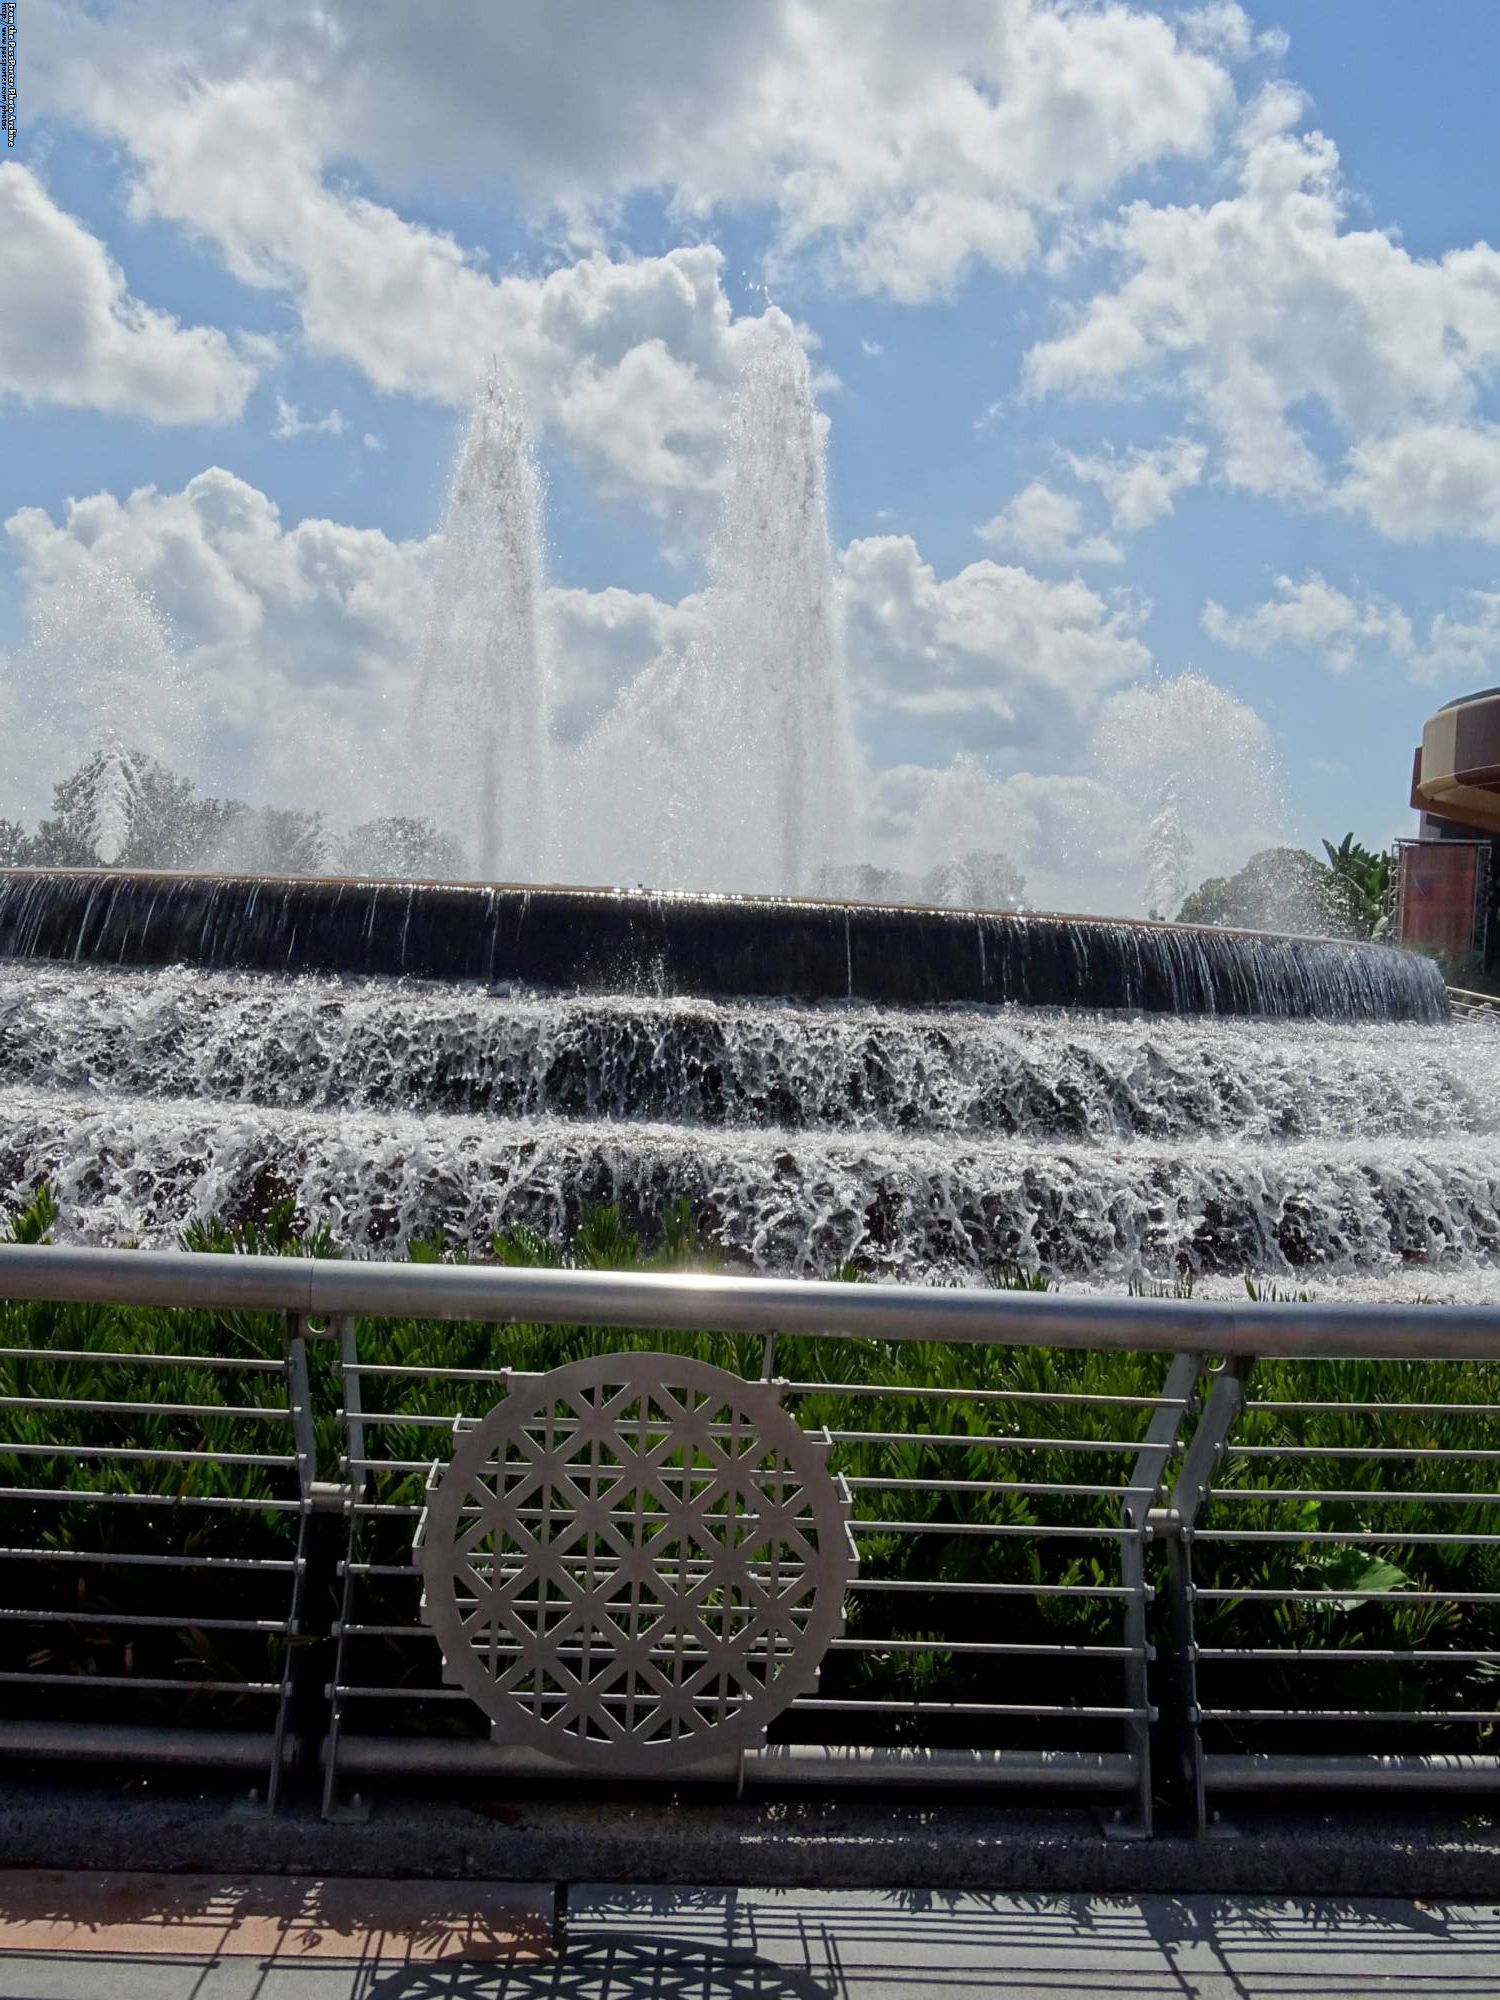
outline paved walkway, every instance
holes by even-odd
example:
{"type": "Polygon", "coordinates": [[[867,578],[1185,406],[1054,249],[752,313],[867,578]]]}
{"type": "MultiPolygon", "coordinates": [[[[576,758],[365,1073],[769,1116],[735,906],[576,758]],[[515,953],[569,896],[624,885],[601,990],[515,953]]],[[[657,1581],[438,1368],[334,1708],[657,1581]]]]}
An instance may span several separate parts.
{"type": "Polygon", "coordinates": [[[1474,2000],[1500,1992],[1500,1907],[1383,1901],[1313,1902],[1195,1897],[1114,1898],[877,1892],[574,1889],[564,1952],[553,1950],[551,1897],[531,1886],[16,1873],[0,1873],[0,2000],[544,2000],[878,2000],[996,1995],[1008,2000],[1078,2000],[1104,1993],[1139,2000],[1288,2000],[1401,1993],[1403,2000],[1474,2000]]]}

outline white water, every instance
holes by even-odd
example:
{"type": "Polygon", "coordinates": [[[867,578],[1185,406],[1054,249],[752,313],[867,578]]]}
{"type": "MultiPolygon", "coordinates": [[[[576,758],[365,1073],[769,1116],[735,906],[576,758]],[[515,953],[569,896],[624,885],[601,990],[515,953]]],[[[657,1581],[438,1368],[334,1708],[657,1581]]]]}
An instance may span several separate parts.
{"type": "Polygon", "coordinates": [[[553,792],[550,738],[550,675],[537,624],[543,576],[541,487],[532,445],[515,399],[493,377],[475,407],[451,483],[433,613],[414,723],[416,795],[433,823],[458,835],[476,879],[544,879],[552,861],[553,792]]]}
{"type": "Polygon", "coordinates": [[[827,512],[823,442],[805,355],[793,341],[772,341],[744,370],[731,427],[725,495],[711,556],[701,635],[683,654],[655,661],[637,677],[577,756],[559,854],[563,880],[789,894],[811,888],[822,869],[857,855],[855,755],[827,512]]]}
{"type": "Polygon", "coordinates": [[[566,1232],[587,1204],[612,1199],[649,1232],[671,1200],[687,1196],[705,1229],[760,1268],[827,1272],[853,1257],[878,1274],[981,1278],[998,1262],[1018,1262],[1096,1284],[1191,1271],[1238,1284],[1243,1275],[1377,1296],[1500,1296],[1500,1034],[1469,1026],[1426,1028],[1122,1018],[1022,1010],[818,1008],[615,997],[566,999],[413,985],[173,971],[149,975],[37,964],[0,967],[0,1207],[49,1177],[63,1199],[62,1233],[75,1240],[169,1242],[194,1218],[253,1216],[284,1194],[356,1252],[391,1251],[437,1227],[476,1249],[507,1222],[566,1232]]]}

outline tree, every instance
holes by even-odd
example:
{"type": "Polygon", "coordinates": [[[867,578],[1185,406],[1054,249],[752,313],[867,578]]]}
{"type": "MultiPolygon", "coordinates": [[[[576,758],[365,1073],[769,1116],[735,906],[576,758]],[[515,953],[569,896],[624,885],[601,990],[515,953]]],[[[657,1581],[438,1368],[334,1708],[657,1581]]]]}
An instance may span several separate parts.
{"type": "Polygon", "coordinates": [[[941,907],[1012,911],[1021,909],[1025,890],[1025,879],[1008,855],[996,850],[972,849],[932,868],[921,882],[924,899],[941,907]]]}
{"type": "Polygon", "coordinates": [[[0,816],[0,867],[24,866],[29,860],[30,841],[23,828],[18,822],[0,816]]]}
{"type": "Polygon", "coordinates": [[[1208,879],[1184,901],[1177,921],[1215,926],[1341,937],[1365,935],[1360,927],[1361,907],[1351,883],[1304,850],[1283,847],[1261,850],[1235,876],[1208,879]]]}
{"type": "Polygon", "coordinates": [[[205,853],[197,864],[238,873],[315,875],[327,873],[332,856],[332,838],[319,813],[305,810],[230,806],[211,851],[205,853]]]}
{"type": "Polygon", "coordinates": [[[340,872],[406,879],[450,880],[462,873],[464,858],[458,842],[425,817],[387,816],[370,820],[352,829],[336,844],[335,859],[340,872]]]}

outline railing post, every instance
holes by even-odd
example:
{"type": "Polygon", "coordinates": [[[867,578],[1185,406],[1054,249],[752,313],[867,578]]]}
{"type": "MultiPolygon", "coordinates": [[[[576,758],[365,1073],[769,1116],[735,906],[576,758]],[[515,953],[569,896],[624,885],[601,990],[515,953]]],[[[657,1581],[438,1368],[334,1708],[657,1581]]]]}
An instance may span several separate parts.
{"type": "Polygon", "coordinates": [[[1153,1827],[1152,1719],[1150,1664],[1154,1656],[1149,1639],[1147,1608],[1151,1594],[1146,1575],[1146,1545],[1151,1536],[1152,1509],[1205,1364],[1203,1355],[1179,1354],[1172,1361],[1135,1464],[1122,1509],[1122,1526],[1131,1531],[1120,1539],[1122,1582],[1131,1594],[1125,1601],[1124,1636],[1128,1651],[1124,1675],[1127,1704],[1136,1711],[1125,1727],[1136,1770],[1136,1817],[1132,1832],[1148,1837],[1153,1827]]]}
{"type": "Polygon", "coordinates": [[[1188,1805],[1197,1834],[1207,1830],[1208,1816],[1196,1674],[1197,1653],[1194,1618],[1191,1543],[1195,1520],[1209,1492],[1229,1435],[1244,1403],[1244,1389],[1255,1364],[1249,1356],[1230,1356],[1218,1370],[1198,1424],[1186,1450],[1175,1486],[1165,1507],[1152,1510],[1148,1520],[1165,1557],[1169,1645],[1161,1677],[1165,1689],[1161,1715],[1168,1746],[1163,1769],[1170,1796],[1188,1805]]]}
{"type": "Polygon", "coordinates": [[[319,1479],[315,1410],[307,1342],[336,1338],[340,1322],[313,1327],[303,1315],[287,1314],[287,1377],[302,1504],[292,1623],[278,1741],[289,1727],[298,1746],[298,1769],[307,1783],[314,1783],[328,1732],[327,1660],[333,1639],[339,1565],[350,1498],[349,1488],[340,1481],[319,1479]]]}
{"type": "Polygon", "coordinates": [[[346,1527],[340,1552],[333,1558],[329,1592],[336,1609],[330,1630],[329,1669],[323,1688],[325,1727],[321,1742],[323,1769],[321,1808],[324,1820],[361,1816],[359,1806],[343,1809],[339,1796],[338,1756],[343,1717],[343,1701],[338,1691],[342,1683],[347,1631],[354,1603],[352,1566],[358,1556],[360,1517],[354,1509],[369,1485],[362,1406],[362,1379],[358,1372],[358,1350],[355,1314],[338,1314],[330,1320],[330,1330],[338,1339],[337,1369],[340,1383],[345,1446],[343,1461],[346,1527]]]}

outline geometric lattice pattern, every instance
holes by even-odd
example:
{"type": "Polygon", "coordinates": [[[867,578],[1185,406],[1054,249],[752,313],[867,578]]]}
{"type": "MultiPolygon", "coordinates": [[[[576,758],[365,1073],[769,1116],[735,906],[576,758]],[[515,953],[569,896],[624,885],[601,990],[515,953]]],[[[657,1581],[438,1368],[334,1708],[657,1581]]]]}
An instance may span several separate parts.
{"type": "Polygon", "coordinates": [[[844,1593],[854,1565],[847,1496],[826,1470],[826,1443],[804,1432],[782,1407],[777,1384],[751,1382],[682,1356],[632,1352],[591,1358],[536,1376],[513,1376],[506,1397],[479,1422],[460,1426],[453,1460],[431,1479],[416,1552],[424,1577],[423,1613],[442,1650],[447,1680],[465,1689],[492,1719],[496,1735],[605,1775],[668,1774],[695,1760],[758,1743],[772,1717],[815,1684],[825,1648],[842,1626],[844,1593]]]}

